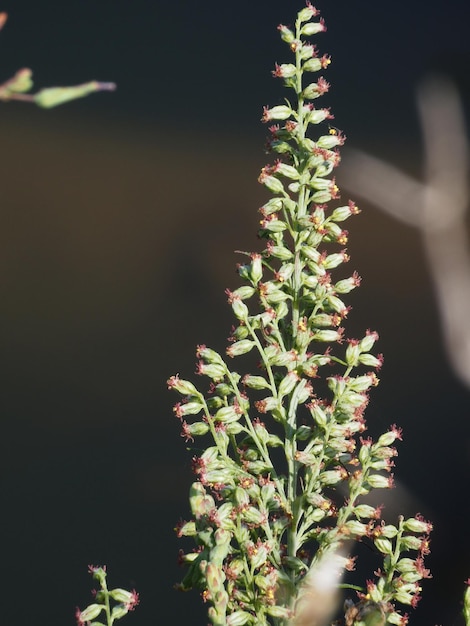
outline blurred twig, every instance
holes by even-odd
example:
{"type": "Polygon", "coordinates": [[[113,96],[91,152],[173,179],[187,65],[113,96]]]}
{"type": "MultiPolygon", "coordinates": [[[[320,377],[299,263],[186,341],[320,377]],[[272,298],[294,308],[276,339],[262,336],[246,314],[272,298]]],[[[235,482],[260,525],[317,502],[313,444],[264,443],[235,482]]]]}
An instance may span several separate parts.
{"type": "Polygon", "coordinates": [[[423,133],[425,149],[424,183],[420,183],[391,165],[358,150],[348,150],[344,160],[343,175],[343,185],[356,195],[361,195],[392,216],[407,224],[418,228],[421,233],[439,309],[444,340],[449,359],[457,375],[466,385],[470,387],[470,323],[466,314],[470,300],[470,250],[465,221],[465,214],[469,199],[467,176],[469,168],[468,146],[464,117],[458,94],[453,84],[443,78],[432,78],[423,83],[418,91],[417,98],[423,133]]]}

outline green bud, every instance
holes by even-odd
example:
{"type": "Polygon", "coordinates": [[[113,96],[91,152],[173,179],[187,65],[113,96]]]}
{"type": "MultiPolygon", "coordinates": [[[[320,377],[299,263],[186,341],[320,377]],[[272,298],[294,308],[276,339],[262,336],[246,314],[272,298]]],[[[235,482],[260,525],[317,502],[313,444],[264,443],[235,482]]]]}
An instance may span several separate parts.
{"type": "MultiPolygon", "coordinates": [[[[28,68],[24,68],[17,71],[14,76],[1,86],[2,91],[8,92],[19,93],[23,93],[29,91],[33,86],[32,75],[32,71],[28,68]]],[[[3,93],[1,97],[5,97],[3,93]]]]}
{"type": "Polygon", "coordinates": [[[283,620],[289,620],[292,616],[291,610],[285,607],[274,605],[268,606],[266,608],[266,613],[273,617],[283,620]]]}
{"type": "Polygon", "coordinates": [[[266,108],[263,117],[263,121],[278,120],[285,120],[289,118],[293,113],[292,109],[288,106],[284,105],[279,105],[271,108],[266,108]]]}
{"type": "Polygon", "coordinates": [[[136,594],[120,588],[115,589],[110,591],[109,594],[112,598],[118,602],[125,604],[134,603],[135,595],[136,594]]]}
{"type": "Polygon", "coordinates": [[[241,320],[246,320],[248,316],[248,309],[246,305],[242,302],[240,298],[234,298],[231,303],[233,311],[236,317],[241,320]]]}
{"type": "Polygon", "coordinates": [[[337,267],[341,264],[348,260],[348,256],[343,253],[345,252],[339,252],[341,253],[336,253],[328,255],[323,261],[322,266],[326,269],[332,269],[337,267]]]}
{"type": "MultiPolygon", "coordinates": [[[[319,148],[327,149],[331,149],[343,143],[344,139],[341,135],[337,134],[331,134],[322,136],[318,139],[316,143],[319,148]]],[[[311,60],[312,62],[316,61],[317,63],[313,65],[319,65],[318,69],[309,71],[317,71],[321,68],[321,64],[319,59],[316,58],[311,60]]],[[[340,207],[335,210],[339,212],[341,211],[340,215],[345,213],[343,211],[344,207],[340,207]]],[[[343,221],[339,218],[335,217],[333,212],[332,217],[333,221],[343,221]]]]}
{"type": "Polygon", "coordinates": [[[281,39],[289,44],[295,41],[295,36],[293,32],[288,28],[282,24],[278,26],[278,30],[280,31],[281,35],[281,39]]]}
{"type": "Polygon", "coordinates": [[[367,481],[369,485],[373,488],[390,488],[391,484],[390,478],[386,476],[378,474],[372,474],[367,477],[367,481]]]}
{"type": "Polygon", "coordinates": [[[349,293],[359,285],[359,282],[353,277],[352,277],[338,281],[335,285],[335,290],[337,293],[344,294],[349,293]]]}
{"type": "Polygon", "coordinates": [[[284,261],[287,261],[293,258],[293,254],[287,247],[279,245],[269,247],[269,255],[284,261]]]}
{"type": "Polygon", "coordinates": [[[197,436],[202,436],[206,434],[209,430],[209,426],[207,423],[203,422],[194,422],[196,423],[188,424],[187,427],[188,431],[190,435],[197,436]]]}
{"type": "Polygon", "coordinates": [[[262,206],[261,211],[263,215],[267,215],[281,211],[283,207],[283,203],[282,199],[278,198],[272,198],[266,203],[262,206]]]}
{"type": "Polygon", "coordinates": [[[317,402],[313,402],[310,406],[310,411],[313,417],[317,424],[323,427],[327,424],[328,420],[327,414],[323,409],[317,402]]]}
{"type": "Polygon", "coordinates": [[[194,401],[175,405],[174,410],[178,417],[183,417],[189,415],[196,415],[204,408],[202,403],[194,401]]]}
{"type": "Polygon", "coordinates": [[[244,626],[247,622],[252,620],[252,616],[251,614],[241,610],[239,610],[234,612],[227,616],[226,621],[227,626],[244,626]]]}
{"type": "Polygon", "coordinates": [[[378,339],[378,334],[374,331],[368,331],[368,332],[365,337],[361,340],[360,344],[361,352],[370,352],[374,344],[378,339]]]}
{"type": "Polygon", "coordinates": [[[234,406],[226,406],[228,407],[223,407],[219,409],[216,413],[214,417],[215,420],[222,423],[230,423],[234,421],[238,421],[240,419],[241,415],[238,414],[234,406]]]}
{"type": "Polygon", "coordinates": [[[271,385],[266,379],[260,376],[246,375],[242,380],[244,385],[250,388],[259,390],[264,389],[270,389],[271,385]]]}
{"type": "Polygon", "coordinates": [[[365,504],[360,504],[354,508],[354,513],[357,517],[361,518],[372,519],[376,517],[377,513],[377,509],[369,505],[365,504]]]}
{"type": "Polygon", "coordinates": [[[313,124],[318,124],[329,118],[330,114],[329,109],[316,109],[310,110],[308,107],[308,111],[306,117],[306,122],[313,124]]]}
{"type": "Polygon", "coordinates": [[[34,96],[35,103],[41,107],[46,108],[51,108],[69,101],[83,97],[97,91],[113,91],[116,87],[114,83],[101,83],[96,81],[92,81],[87,83],[71,87],[60,87],[43,89],[34,96]]]}
{"type": "Polygon", "coordinates": [[[343,301],[339,298],[333,295],[328,294],[325,300],[333,310],[339,313],[341,313],[345,312],[347,308],[343,301]]]}
{"type": "Polygon", "coordinates": [[[233,296],[242,300],[247,299],[251,297],[256,293],[256,289],[254,287],[247,285],[246,285],[237,289],[233,292],[233,296]]]}
{"type": "Polygon", "coordinates": [[[414,550],[418,551],[422,549],[423,540],[413,535],[403,535],[400,540],[400,548],[404,550],[406,549],[410,550],[414,550]]]}
{"type": "Polygon", "coordinates": [[[337,330],[330,330],[326,329],[324,330],[319,330],[314,332],[313,336],[313,340],[317,341],[326,342],[333,342],[341,340],[343,334],[337,330]]]}
{"type": "Polygon", "coordinates": [[[101,604],[92,604],[80,612],[80,620],[83,622],[88,622],[94,620],[101,612],[105,607],[101,604]]]}
{"type": "MultiPolygon", "coordinates": [[[[308,59],[302,66],[302,70],[305,72],[317,72],[321,70],[322,68],[322,64],[321,59],[314,57],[315,58],[308,59]]],[[[319,142],[316,143],[321,147],[328,147],[326,146],[321,146],[319,142]]],[[[334,144],[332,145],[336,145],[338,144],[334,144]]]]}
{"type": "Polygon", "coordinates": [[[256,344],[253,340],[243,339],[232,344],[227,348],[226,352],[230,357],[234,357],[242,355],[247,353],[251,351],[256,344]]]}
{"type": "Polygon", "coordinates": [[[351,535],[358,538],[362,537],[366,535],[368,531],[368,527],[367,525],[356,520],[349,520],[344,526],[351,535]]]}
{"type": "Polygon", "coordinates": [[[299,380],[299,377],[295,371],[291,371],[283,378],[279,385],[278,390],[279,397],[283,397],[291,393],[299,380]]]}
{"type": "Polygon", "coordinates": [[[407,531],[417,533],[423,533],[427,534],[431,532],[433,527],[431,523],[426,521],[420,517],[416,516],[418,517],[406,519],[403,523],[403,528],[407,531]]]}
{"type": "Polygon", "coordinates": [[[111,620],[113,621],[121,618],[125,616],[129,611],[129,610],[126,605],[120,604],[119,604],[112,609],[111,616],[111,620]]]}
{"type": "MultiPolygon", "coordinates": [[[[266,220],[262,221],[261,226],[262,230],[264,230],[275,233],[283,232],[287,229],[287,225],[285,221],[273,219],[275,220],[266,220]]],[[[278,180],[277,178],[273,180],[278,180]]]]}
{"type": "Polygon", "coordinates": [[[360,363],[368,367],[372,367],[377,368],[381,367],[382,363],[382,360],[368,353],[364,353],[366,354],[361,354],[359,357],[359,363],[360,363]]]}
{"type": "Polygon", "coordinates": [[[326,29],[322,21],[318,22],[310,22],[304,26],[303,26],[301,30],[301,34],[307,36],[311,36],[318,33],[326,30],[326,29]]]}
{"type": "Polygon", "coordinates": [[[464,600],[463,613],[467,626],[470,622],[470,582],[468,581],[466,582],[467,586],[464,595],[464,600]]]}
{"type": "Polygon", "coordinates": [[[322,204],[328,202],[332,199],[332,195],[329,191],[325,191],[321,190],[323,191],[318,191],[314,193],[311,197],[311,201],[322,204]]]}
{"type": "Polygon", "coordinates": [[[374,543],[378,550],[383,554],[392,554],[393,552],[393,547],[391,542],[387,539],[382,537],[379,537],[374,540],[374,543]]]}
{"type": "Polygon", "coordinates": [[[344,475],[343,470],[337,469],[335,470],[327,470],[320,473],[319,478],[321,484],[326,485],[334,485],[340,482],[344,479],[344,475]]]}
{"type": "Polygon", "coordinates": [[[192,382],[180,379],[177,375],[168,379],[167,384],[169,389],[173,389],[177,391],[183,395],[191,395],[200,397],[201,395],[197,389],[192,382]]]}

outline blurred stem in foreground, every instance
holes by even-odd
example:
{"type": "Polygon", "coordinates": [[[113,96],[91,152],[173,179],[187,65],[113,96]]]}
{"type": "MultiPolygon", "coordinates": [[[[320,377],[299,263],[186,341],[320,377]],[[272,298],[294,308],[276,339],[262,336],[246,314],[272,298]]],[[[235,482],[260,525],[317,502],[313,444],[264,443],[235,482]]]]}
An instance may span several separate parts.
{"type": "MultiPolygon", "coordinates": [[[[90,81],[79,85],[64,87],[55,87],[42,89],[38,92],[33,94],[27,93],[33,88],[32,74],[32,70],[28,68],[22,68],[16,72],[13,77],[0,84],[0,100],[5,102],[15,100],[15,101],[30,102],[34,103],[43,108],[51,108],[72,100],[77,99],[98,91],[113,91],[116,87],[115,83],[109,82],[90,81]]],[[[0,15],[0,31],[6,23],[7,18],[7,14],[3,11],[0,15]]]]}

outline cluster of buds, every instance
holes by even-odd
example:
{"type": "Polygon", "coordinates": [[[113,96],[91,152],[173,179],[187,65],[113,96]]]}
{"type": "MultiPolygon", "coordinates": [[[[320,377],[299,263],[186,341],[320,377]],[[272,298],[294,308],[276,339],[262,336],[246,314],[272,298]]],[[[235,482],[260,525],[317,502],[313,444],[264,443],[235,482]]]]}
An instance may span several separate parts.
{"type": "MultiPolygon", "coordinates": [[[[308,38],[327,29],[310,2],[298,14],[293,30],[281,24],[279,32],[296,59],[276,66],[273,72],[295,95],[295,101],[264,109],[262,121],[271,123],[268,148],[280,158],[262,169],[259,180],[273,195],[260,209],[262,220],[259,234],[266,247],[260,252],[246,253],[247,261],[237,267],[244,284],[227,295],[236,320],[225,356],[201,344],[197,350],[197,373],[208,381],[204,391],[175,375],[168,380],[168,386],[183,396],[174,409],[187,443],[200,436],[208,441],[205,451],[192,459],[196,480],[190,490],[191,520],[178,524],[177,535],[194,538],[196,548],[179,556],[188,571],[179,588],[200,588],[213,626],[302,624],[304,609],[312,596],[316,572],[324,571],[326,563],[334,563],[331,584],[335,591],[340,587],[358,590],[358,604],[348,604],[344,622],[359,625],[366,605],[378,607],[391,624],[407,623],[396,604],[415,606],[419,596],[419,580],[430,576],[423,563],[431,527],[418,516],[391,526],[381,520],[381,508],[366,504],[362,498],[374,490],[393,486],[394,441],[401,438],[401,430],[394,425],[375,442],[364,436],[366,425],[364,414],[370,389],[376,386],[383,356],[371,353],[379,335],[368,330],[361,339],[346,338],[343,324],[350,310],[342,298],[361,283],[356,271],[346,278],[336,276],[337,268],[350,259],[344,247],[349,236],[341,223],[360,212],[352,201],[331,208],[328,203],[340,197],[332,172],[340,160],[338,149],[346,138],[332,126],[315,140],[309,137],[310,128],[333,118],[328,108],[316,108],[312,102],[330,89],[323,76],[311,81],[310,76],[327,68],[331,58],[319,54],[308,38]],[[353,570],[354,557],[346,553],[356,541],[373,542],[381,558],[376,580],[359,587],[340,580],[345,570],[353,570]],[[256,353],[259,371],[242,375],[228,364],[232,359],[256,353]]],[[[316,604],[324,602],[315,587],[316,604]]]]}
{"type": "Polygon", "coordinates": [[[77,607],[75,615],[78,626],[112,626],[115,620],[121,619],[136,607],[139,602],[139,595],[135,590],[129,591],[119,588],[108,590],[106,580],[107,575],[105,566],[100,567],[98,566],[89,565],[88,569],[93,578],[99,582],[100,590],[93,590],[94,601],[82,611],[77,607]],[[98,622],[96,619],[103,615],[98,622]]]}

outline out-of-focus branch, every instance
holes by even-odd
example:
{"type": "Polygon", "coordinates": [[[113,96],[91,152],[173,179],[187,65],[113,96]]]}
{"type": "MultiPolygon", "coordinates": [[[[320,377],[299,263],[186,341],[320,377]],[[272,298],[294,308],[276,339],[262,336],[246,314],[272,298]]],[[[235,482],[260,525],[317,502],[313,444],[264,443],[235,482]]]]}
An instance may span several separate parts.
{"type": "Polygon", "coordinates": [[[356,150],[345,151],[342,185],[356,195],[361,195],[392,216],[420,230],[440,312],[443,335],[449,359],[457,375],[466,385],[470,387],[470,324],[465,313],[470,303],[470,261],[469,244],[464,220],[469,198],[467,176],[469,167],[468,150],[463,112],[456,89],[450,82],[442,78],[433,78],[426,81],[418,90],[418,106],[422,125],[425,149],[424,183],[420,183],[396,168],[376,158],[356,150]]]}
{"type": "MultiPolygon", "coordinates": [[[[11,100],[34,103],[43,108],[51,108],[72,100],[83,97],[91,93],[98,91],[113,91],[117,86],[113,83],[107,82],[91,81],[78,85],[66,87],[55,87],[43,89],[34,94],[26,93],[33,87],[32,72],[29,68],[22,68],[11,78],[0,84],[0,101],[11,101],[11,100]]],[[[7,14],[3,12],[0,15],[0,31],[7,21],[7,14]]]]}

